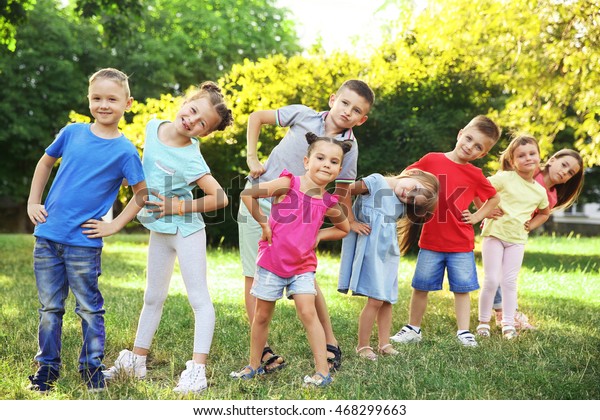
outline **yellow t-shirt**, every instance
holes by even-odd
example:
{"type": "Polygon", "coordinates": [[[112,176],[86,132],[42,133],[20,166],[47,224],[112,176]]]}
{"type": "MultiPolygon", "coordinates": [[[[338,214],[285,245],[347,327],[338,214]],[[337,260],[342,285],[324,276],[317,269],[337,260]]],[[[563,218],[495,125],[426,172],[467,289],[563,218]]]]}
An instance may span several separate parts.
{"type": "Polygon", "coordinates": [[[549,205],[545,188],[535,181],[527,182],[514,171],[500,171],[487,179],[495,187],[501,199],[499,206],[505,214],[497,220],[485,219],[482,236],[493,236],[504,241],[523,244],[527,241],[528,233],[524,228],[525,221],[530,220],[535,209],[546,209],[549,205]]]}

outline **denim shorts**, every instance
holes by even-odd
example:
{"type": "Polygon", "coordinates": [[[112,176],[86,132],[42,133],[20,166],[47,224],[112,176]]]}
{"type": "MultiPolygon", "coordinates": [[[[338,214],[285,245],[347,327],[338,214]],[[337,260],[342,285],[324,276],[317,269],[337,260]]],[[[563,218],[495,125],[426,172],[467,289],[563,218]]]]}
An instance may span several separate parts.
{"type": "Polygon", "coordinates": [[[428,291],[442,290],[445,269],[447,269],[449,286],[451,292],[460,293],[467,293],[479,289],[474,254],[473,252],[452,252],[446,253],[420,249],[418,256],[415,272],[412,282],[412,287],[417,290],[428,291]]]}
{"type": "Polygon", "coordinates": [[[283,297],[283,290],[287,290],[286,296],[290,299],[296,294],[309,294],[316,295],[315,280],[315,272],[310,272],[304,273],[285,278],[279,276],[257,265],[256,271],[250,293],[257,298],[267,301],[275,301],[283,297]]]}

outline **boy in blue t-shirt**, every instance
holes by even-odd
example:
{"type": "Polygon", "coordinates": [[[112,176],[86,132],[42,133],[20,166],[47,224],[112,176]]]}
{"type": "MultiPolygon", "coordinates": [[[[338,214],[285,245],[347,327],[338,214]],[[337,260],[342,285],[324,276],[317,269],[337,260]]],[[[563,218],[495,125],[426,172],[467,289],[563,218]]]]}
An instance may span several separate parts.
{"type": "MultiPolygon", "coordinates": [[[[352,147],[344,158],[344,164],[336,182],[335,194],[340,197],[340,203],[348,216],[353,231],[366,233],[367,225],[355,221],[351,209],[351,198],[347,188],[355,179],[357,172],[358,146],[352,128],[361,125],[367,120],[369,112],[374,102],[374,93],[366,83],[360,80],[351,79],[346,81],[329,99],[330,111],[318,112],[304,105],[290,105],[274,110],[262,110],[253,112],[249,117],[247,132],[247,162],[249,169],[248,181],[252,183],[266,182],[279,177],[284,168],[296,176],[305,174],[304,158],[308,147],[305,138],[306,133],[312,132],[320,136],[332,137],[340,141],[352,141],[352,147]],[[259,135],[262,125],[274,125],[290,128],[285,136],[271,152],[264,166],[258,159],[257,152],[259,135]]],[[[239,243],[245,287],[245,304],[249,322],[254,318],[255,299],[250,293],[256,268],[256,260],[262,229],[250,214],[247,208],[241,202],[238,217],[239,243]]],[[[341,361],[341,351],[333,333],[325,301],[318,285],[315,283],[317,291],[316,308],[326,336],[329,363],[333,369],[339,369],[341,361]]],[[[262,358],[265,371],[270,372],[284,365],[283,358],[275,354],[266,343],[262,358]]],[[[260,199],[259,203],[266,216],[270,213],[271,202],[267,199],[260,199]]]]}
{"type": "Polygon", "coordinates": [[[48,392],[59,377],[62,323],[69,288],[77,299],[75,311],[82,320],[83,344],[79,359],[79,371],[89,390],[98,391],[104,389],[103,364],[105,336],[103,298],[98,286],[98,277],[101,273],[101,253],[103,242],[101,238],[118,232],[144,206],[145,182],[141,161],[134,145],[119,132],[118,123],[132,104],[127,76],[117,69],[101,69],[89,78],[88,96],[90,111],[95,120],[92,124],[70,124],[63,128],[37,164],[32,181],[27,209],[29,218],[35,226],[34,270],[41,307],[39,311],[39,348],[35,357],[38,367],[36,374],[30,377],[30,391],[48,392]],[[111,209],[124,178],[131,187],[135,196],[111,225],[99,220],[111,209]],[[53,167],[60,157],[62,161],[44,204],[42,204],[42,195],[53,167]]]}

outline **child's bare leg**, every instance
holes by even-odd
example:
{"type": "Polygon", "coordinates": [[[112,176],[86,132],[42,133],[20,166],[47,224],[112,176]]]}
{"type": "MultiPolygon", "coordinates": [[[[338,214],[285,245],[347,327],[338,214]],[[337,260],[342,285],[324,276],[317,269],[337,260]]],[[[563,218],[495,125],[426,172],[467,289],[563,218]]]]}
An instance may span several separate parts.
{"type": "MultiPolygon", "coordinates": [[[[334,335],[330,318],[324,297],[318,284],[315,279],[315,286],[317,293],[315,300],[315,305],[319,320],[321,324],[325,334],[326,340],[326,345],[329,344],[338,347],[338,342],[334,335]]],[[[332,353],[327,351],[327,358],[332,358],[336,356],[332,353]]]]}
{"type": "MultiPolygon", "coordinates": [[[[249,323],[252,327],[252,322],[254,318],[257,299],[253,296],[250,292],[254,279],[253,277],[245,276],[245,306],[249,323]]],[[[269,370],[277,368],[283,362],[283,358],[279,358],[267,366],[269,370]]],[[[266,353],[263,360],[267,360],[275,354],[272,353],[266,353]]],[[[265,341],[264,347],[268,347],[268,341],[265,341]]],[[[262,349],[261,352],[262,355],[262,349]]]]}
{"type": "Polygon", "coordinates": [[[192,359],[195,363],[200,364],[206,364],[208,355],[204,353],[193,353],[193,355],[192,359]]]}
{"type": "Polygon", "coordinates": [[[333,332],[331,321],[323,294],[318,284],[315,279],[315,286],[317,293],[315,300],[315,305],[319,320],[322,325],[326,338],[326,343],[331,344],[335,346],[338,344],[333,332]]]}
{"type": "Polygon", "coordinates": [[[379,310],[377,315],[378,335],[378,345],[381,350],[385,345],[390,344],[389,338],[390,336],[392,324],[392,307],[391,303],[387,302],[383,302],[379,310]]]}
{"type": "MultiPolygon", "coordinates": [[[[370,346],[370,340],[372,333],[374,324],[383,303],[383,301],[371,298],[368,298],[359,318],[358,335],[358,345],[357,349],[359,349],[370,346]]],[[[374,352],[369,350],[370,354],[374,352]]]]}
{"type": "Polygon", "coordinates": [[[307,336],[315,361],[315,371],[326,377],[329,373],[327,358],[325,332],[317,314],[315,306],[315,296],[308,294],[294,294],[293,297],[295,302],[297,313],[306,330],[307,336]]]}
{"type": "Polygon", "coordinates": [[[256,299],[250,292],[254,279],[253,277],[245,276],[245,307],[248,319],[249,324],[252,325],[254,317],[256,303],[256,299]]]}
{"type": "Polygon", "coordinates": [[[424,314],[426,310],[428,299],[428,291],[424,291],[413,289],[410,306],[409,324],[416,327],[420,328],[424,314]]]}
{"type": "Polygon", "coordinates": [[[252,324],[251,331],[250,356],[250,361],[249,365],[256,370],[261,364],[261,358],[263,349],[267,340],[270,322],[272,318],[275,306],[275,301],[267,301],[260,299],[256,299],[256,308],[252,324]]]}
{"type": "Polygon", "coordinates": [[[470,322],[470,293],[454,293],[455,299],[455,307],[457,322],[458,330],[469,330],[470,322]]]}
{"type": "Polygon", "coordinates": [[[147,349],[139,347],[134,346],[133,349],[133,353],[140,356],[147,356],[149,353],[149,349],[147,349]]]}

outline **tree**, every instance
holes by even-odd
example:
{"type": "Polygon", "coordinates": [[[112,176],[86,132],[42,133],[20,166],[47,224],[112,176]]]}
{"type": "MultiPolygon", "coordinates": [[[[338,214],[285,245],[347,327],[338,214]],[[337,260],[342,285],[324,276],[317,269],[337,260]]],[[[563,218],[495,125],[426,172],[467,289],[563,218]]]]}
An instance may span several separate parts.
{"type": "MultiPolygon", "coordinates": [[[[0,201],[24,205],[36,162],[57,133],[69,120],[69,112],[87,114],[87,80],[92,73],[102,67],[118,67],[130,75],[132,93],[136,98],[158,97],[163,93],[179,94],[187,87],[207,79],[215,79],[235,61],[271,52],[279,47],[290,53],[298,49],[292,23],[273,4],[273,0],[253,0],[245,3],[235,0],[201,1],[197,2],[153,0],[140,9],[141,0],[79,0],[64,7],[55,0],[37,0],[16,34],[16,47],[14,53],[0,54],[0,82],[3,98],[0,104],[0,122],[4,128],[0,134],[0,146],[4,152],[0,158],[0,201]],[[134,12],[120,15],[130,5],[134,12]]],[[[26,212],[22,209],[19,229],[26,227],[26,212]]]]}
{"type": "Polygon", "coordinates": [[[566,144],[580,150],[587,165],[600,164],[600,111],[597,105],[600,101],[600,74],[597,70],[600,58],[600,11],[595,0],[558,1],[554,0],[485,0],[474,2],[463,0],[428,0],[426,9],[416,17],[408,13],[396,26],[401,37],[409,35],[414,39],[413,54],[433,57],[434,63],[456,61],[458,67],[471,66],[480,79],[495,92],[500,87],[499,95],[491,99],[489,112],[509,131],[527,131],[538,138],[543,151],[546,155],[566,144]]]}
{"type": "MultiPolygon", "coordinates": [[[[235,64],[246,58],[253,60],[276,52],[289,56],[300,51],[293,22],[288,19],[286,10],[275,7],[275,0],[223,0],[201,1],[175,0],[153,0],[148,2],[138,18],[129,23],[124,19],[123,25],[129,24],[130,33],[123,37],[103,36],[104,44],[112,51],[109,64],[131,74],[134,96],[141,100],[156,98],[165,93],[178,95],[189,86],[208,80],[215,80],[235,64]]],[[[98,25],[103,35],[110,35],[105,19],[95,16],[89,20],[98,25]]],[[[121,0],[135,3],[137,0],[121,0]]]]}
{"type": "Polygon", "coordinates": [[[22,25],[17,36],[18,44],[15,53],[0,56],[0,82],[3,92],[3,99],[0,105],[0,123],[4,129],[0,133],[0,146],[4,152],[0,172],[0,196],[10,196],[21,202],[27,197],[30,181],[35,164],[60,128],[64,125],[70,110],[75,109],[83,112],[86,107],[87,81],[85,76],[96,66],[91,61],[91,56],[98,56],[95,52],[99,49],[93,33],[83,26],[76,24],[66,12],[58,9],[52,0],[38,0],[35,8],[29,15],[28,22],[22,25]],[[44,28],[44,36],[40,37],[39,28],[44,28]]]}
{"type": "Polygon", "coordinates": [[[32,9],[36,2],[36,0],[5,0],[0,2],[0,44],[11,52],[15,51],[16,45],[16,38],[17,27],[25,22],[27,18],[27,13],[32,9]]]}

